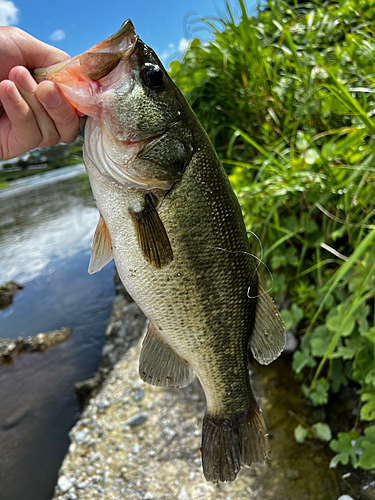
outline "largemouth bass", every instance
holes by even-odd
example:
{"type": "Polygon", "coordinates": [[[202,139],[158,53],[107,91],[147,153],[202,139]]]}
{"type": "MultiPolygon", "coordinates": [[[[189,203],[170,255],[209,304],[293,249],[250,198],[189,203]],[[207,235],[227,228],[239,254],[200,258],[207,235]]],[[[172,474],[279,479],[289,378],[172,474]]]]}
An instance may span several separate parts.
{"type": "Polygon", "coordinates": [[[207,408],[203,421],[202,442],[202,459],[204,475],[209,482],[233,481],[243,464],[262,463],[270,456],[270,448],[263,418],[250,386],[248,363],[249,349],[259,363],[268,364],[281,353],[285,342],[285,332],[280,316],[258,276],[256,262],[251,252],[240,208],[227,177],[205,132],[181,93],[169,77],[155,53],[135,35],[132,23],[128,19],[116,34],[70,60],[33,73],[37,80],[47,79],[56,82],[73,105],[88,117],[85,130],[84,160],[100,217],[93,244],[89,272],[95,273],[114,258],[119,275],[127,289],[150,321],[141,351],[139,373],[143,381],[160,386],[185,387],[197,375],[205,392],[207,408]]]}

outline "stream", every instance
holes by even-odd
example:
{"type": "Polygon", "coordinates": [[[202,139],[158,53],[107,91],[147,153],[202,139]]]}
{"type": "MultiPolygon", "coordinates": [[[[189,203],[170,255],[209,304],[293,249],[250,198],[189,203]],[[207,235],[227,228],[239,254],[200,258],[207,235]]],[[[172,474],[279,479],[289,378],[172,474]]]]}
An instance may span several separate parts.
{"type": "Polygon", "coordinates": [[[41,353],[28,353],[14,359],[13,363],[0,366],[0,500],[50,500],[56,483],[58,470],[69,445],[69,431],[79,416],[80,409],[74,389],[74,383],[90,377],[99,363],[105,328],[114,296],[114,266],[113,262],[97,274],[91,276],[87,273],[92,239],[99,216],[93,200],[87,176],[83,165],[76,165],[14,181],[10,186],[0,190],[0,285],[12,279],[24,287],[14,299],[13,304],[0,311],[0,338],[24,337],[69,326],[73,328],[73,334],[68,340],[41,353]]]}

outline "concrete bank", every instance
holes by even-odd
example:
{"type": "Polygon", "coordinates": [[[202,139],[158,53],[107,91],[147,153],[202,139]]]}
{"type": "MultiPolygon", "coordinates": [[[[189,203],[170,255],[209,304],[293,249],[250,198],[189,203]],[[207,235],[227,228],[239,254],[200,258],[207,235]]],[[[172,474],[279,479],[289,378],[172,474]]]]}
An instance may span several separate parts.
{"type": "MultiPolygon", "coordinates": [[[[343,482],[339,471],[327,468],[332,455],[322,443],[316,442],[300,445],[294,440],[293,431],[297,424],[293,415],[297,414],[308,421],[315,417],[299,394],[298,387],[290,370],[290,359],[283,357],[268,367],[254,367],[255,371],[252,375],[253,386],[264,412],[274,458],[265,465],[243,469],[234,483],[221,483],[216,485],[206,482],[202,473],[200,452],[201,424],[205,408],[204,394],[196,379],[188,388],[178,390],[154,387],[143,383],[137,374],[142,335],[145,331],[146,320],[135,304],[121,294],[116,299],[106,333],[107,340],[103,349],[102,361],[97,374],[92,379],[77,385],[82,397],[93,391],[85,410],[70,434],[71,445],[60,470],[53,500],[126,500],[130,499],[211,500],[247,500],[253,498],[261,500],[336,500],[347,491],[348,479],[343,482]]],[[[369,499],[373,497],[359,495],[353,498],[369,499]]]]}

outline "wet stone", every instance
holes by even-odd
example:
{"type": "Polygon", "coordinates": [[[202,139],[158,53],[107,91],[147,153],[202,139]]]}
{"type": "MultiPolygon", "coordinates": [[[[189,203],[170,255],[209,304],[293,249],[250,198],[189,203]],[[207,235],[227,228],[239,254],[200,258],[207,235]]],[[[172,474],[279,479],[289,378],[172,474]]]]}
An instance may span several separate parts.
{"type": "Polygon", "coordinates": [[[178,499],[179,500],[190,500],[190,498],[186,490],[185,486],[182,486],[179,492],[178,499]]]}
{"type": "Polygon", "coordinates": [[[63,493],[64,493],[69,490],[72,486],[72,482],[70,478],[66,476],[60,476],[60,478],[58,480],[58,486],[63,493]]]}
{"type": "Polygon", "coordinates": [[[295,480],[299,478],[300,476],[300,474],[298,470],[291,469],[287,469],[289,470],[286,470],[285,475],[288,480],[295,480]]]}
{"type": "Polygon", "coordinates": [[[144,393],[143,389],[139,389],[133,396],[133,400],[136,402],[142,401],[144,397],[144,393]]]}
{"type": "Polygon", "coordinates": [[[123,425],[128,425],[132,427],[138,426],[143,424],[148,418],[148,414],[144,412],[141,412],[134,415],[125,421],[123,425]]]}

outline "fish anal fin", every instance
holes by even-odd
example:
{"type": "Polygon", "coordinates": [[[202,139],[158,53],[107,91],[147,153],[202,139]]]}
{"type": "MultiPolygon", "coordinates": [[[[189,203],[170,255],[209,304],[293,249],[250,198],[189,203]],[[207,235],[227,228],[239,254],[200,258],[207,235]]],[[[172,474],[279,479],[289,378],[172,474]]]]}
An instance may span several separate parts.
{"type": "Polygon", "coordinates": [[[193,379],[193,372],[189,364],[174,352],[174,350],[166,343],[152,323],[149,323],[148,329],[144,339],[140,356],[139,367],[139,373],[142,380],[152,385],[167,387],[174,387],[178,388],[185,387],[190,384],[193,379]]]}
{"type": "Polygon", "coordinates": [[[113,252],[111,240],[109,232],[106,224],[101,214],[100,218],[96,229],[92,246],[90,262],[89,263],[88,273],[91,274],[98,272],[105,266],[113,259],[113,252]]]}
{"type": "Polygon", "coordinates": [[[254,325],[249,341],[250,348],[254,357],[259,363],[267,365],[276,359],[281,353],[285,346],[285,328],[280,315],[272,299],[268,293],[258,274],[258,291],[254,325]]]}
{"type": "Polygon", "coordinates": [[[138,243],[147,262],[156,268],[162,268],[169,264],[173,259],[173,251],[167,234],[165,228],[153,203],[150,195],[146,195],[143,209],[138,212],[129,207],[129,212],[132,218],[135,228],[138,243]]]}
{"type": "Polygon", "coordinates": [[[260,410],[254,401],[249,410],[241,414],[231,415],[224,417],[219,417],[206,413],[203,420],[202,437],[202,462],[203,470],[206,480],[216,483],[220,481],[234,481],[242,465],[250,465],[254,463],[264,463],[266,459],[272,456],[265,424],[260,410]]]}

